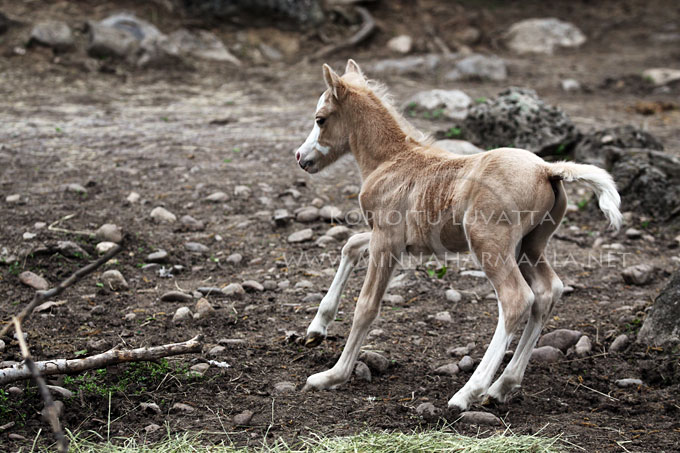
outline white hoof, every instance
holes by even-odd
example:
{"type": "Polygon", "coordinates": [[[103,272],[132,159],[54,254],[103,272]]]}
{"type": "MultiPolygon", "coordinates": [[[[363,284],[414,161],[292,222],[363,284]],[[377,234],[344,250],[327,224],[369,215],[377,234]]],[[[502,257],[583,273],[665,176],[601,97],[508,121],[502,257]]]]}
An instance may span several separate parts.
{"type": "Polygon", "coordinates": [[[459,412],[463,412],[467,410],[469,406],[469,402],[466,395],[462,395],[458,391],[448,402],[448,408],[459,412]]]}
{"type": "Polygon", "coordinates": [[[327,389],[331,389],[335,388],[346,381],[338,377],[330,370],[326,371],[309,376],[303,389],[305,391],[314,389],[319,390],[327,389]]]}
{"type": "Polygon", "coordinates": [[[511,393],[520,386],[516,384],[508,382],[507,383],[500,380],[497,380],[488,390],[486,396],[491,399],[501,403],[505,403],[508,399],[511,393]]]}

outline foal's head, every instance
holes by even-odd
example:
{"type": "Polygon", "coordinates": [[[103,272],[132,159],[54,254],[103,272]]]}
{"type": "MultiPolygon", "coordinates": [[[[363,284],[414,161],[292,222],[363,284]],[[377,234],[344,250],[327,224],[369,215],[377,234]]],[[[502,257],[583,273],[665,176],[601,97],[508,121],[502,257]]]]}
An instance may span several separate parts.
{"type": "Polygon", "coordinates": [[[327,88],[318,101],[315,113],[315,123],[312,131],[304,142],[295,153],[296,159],[302,169],[310,173],[315,173],[328,166],[350,150],[349,143],[350,130],[343,112],[343,101],[348,94],[350,89],[349,84],[365,84],[365,79],[358,65],[351,58],[346,65],[345,74],[341,77],[337,74],[327,65],[323,64],[323,75],[327,88]]]}

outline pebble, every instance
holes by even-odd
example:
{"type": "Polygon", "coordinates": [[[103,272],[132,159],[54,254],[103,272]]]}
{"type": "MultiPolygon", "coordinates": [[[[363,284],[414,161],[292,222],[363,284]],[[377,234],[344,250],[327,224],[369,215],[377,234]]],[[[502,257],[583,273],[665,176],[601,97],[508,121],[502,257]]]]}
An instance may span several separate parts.
{"type": "Polygon", "coordinates": [[[541,337],[538,343],[538,347],[547,346],[551,346],[561,350],[564,353],[572,346],[576,344],[582,336],[582,332],[568,329],[558,329],[546,334],[541,337]]]}
{"type": "Polygon", "coordinates": [[[448,311],[444,311],[437,313],[434,318],[436,320],[434,321],[449,323],[453,322],[453,319],[451,315],[448,311]]]}
{"type": "Polygon", "coordinates": [[[305,223],[313,222],[319,219],[319,209],[310,205],[309,207],[305,207],[299,210],[296,214],[296,221],[300,222],[305,223]]]}
{"type": "Polygon", "coordinates": [[[465,423],[473,424],[478,425],[487,425],[498,426],[503,425],[501,421],[498,417],[493,414],[487,412],[475,411],[467,411],[461,413],[459,421],[465,423]]]}
{"type": "Polygon", "coordinates": [[[5,351],[6,345],[4,341],[0,339],[0,353],[3,353],[5,351]]]}
{"type": "Polygon", "coordinates": [[[664,68],[651,68],[646,70],[642,73],[642,77],[647,80],[651,81],[654,85],[661,86],[680,79],[680,69],[664,68]]]}
{"type": "Polygon", "coordinates": [[[17,441],[26,441],[27,439],[23,436],[16,433],[10,433],[8,436],[9,441],[10,440],[17,441]]]}
{"type": "Polygon", "coordinates": [[[133,204],[138,202],[140,199],[140,194],[136,192],[132,191],[127,197],[126,199],[129,203],[133,204]]]}
{"type": "Polygon", "coordinates": [[[219,191],[211,194],[204,199],[207,201],[217,203],[225,201],[229,198],[227,194],[223,192],[219,191]]]}
{"type": "Polygon", "coordinates": [[[158,222],[165,223],[174,223],[177,219],[176,215],[166,209],[162,207],[156,207],[151,211],[150,215],[152,219],[158,222]]]}
{"type": "Polygon", "coordinates": [[[114,291],[120,291],[128,289],[129,287],[127,282],[123,276],[120,271],[113,269],[105,271],[101,276],[100,279],[103,284],[104,284],[105,288],[114,291]]]}
{"type": "Polygon", "coordinates": [[[147,255],[146,261],[150,263],[163,263],[167,262],[168,258],[168,254],[165,250],[161,249],[155,252],[154,252],[147,255]]]}
{"type": "Polygon", "coordinates": [[[185,226],[188,230],[193,231],[202,231],[205,229],[205,225],[202,221],[198,220],[193,217],[189,215],[185,215],[180,218],[180,223],[185,226]]]}
{"type": "Polygon", "coordinates": [[[647,264],[639,264],[632,266],[628,267],[622,271],[622,275],[624,280],[627,284],[631,284],[635,285],[640,286],[650,283],[654,275],[654,266],[647,264]]]}
{"type": "Polygon", "coordinates": [[[322,248],[325,248],[331,244],[333,244],[337,243],[337,240],[332,237],[325,235],[321,235],[315,242],[316,245],[322,248]]]}
{"type": "Polygon", "coordinates": [[[288,280],[281,280],[277,285],[278,288],[282,290],[288,289],[290,285],[290,281],[288,280]]]}
{"type": "Polygon", "coordinates": [[[233,417],[233,424],[237,426],[249,426],[254,415],[253,411],[247,410],[246,410],[238,414],[233,417]]]}
{"type": "MultiPolygon", "coordinates": [[[[224,295],[231,296],[239,296],[245,294],[245,290],[243,286],[241,284],[235,283],[231,283],[221,290],[221,291],[224,295]]],[[[200,292],[200,287],[199,290],[200,292]]]]}
{"type": "Polygon", "coordinates": [[[161,426],[152,423],[152,424],[147,425],[144,429],[147,435],[157,431],[161,429],[161,426]]]}
{"type": "Polygon", "coordinates": [[[584,357],[590,354],[592,350],[592,343],[589,337],[584,334],[578,341],[575,346],[575,352],[578,357],[584,357]]]}
{"type": "Polygon", "coordinates": [[[81,185],[77,183],[70,183],[65,186],[65,190],[69,192],[80,193],[87,193],[88,191],[86,188],[81,185]]]}
{"type": "Polygon", "coordinates": [[[57,241],[57,251],[64,256],[74,258],[80,258],[87,257],[90,255],[77,244],[71,241],[57,241]]]}
{"type": "Polygon", "coordinates": [[[319,210],[319,214],[322,219],[328,221],[334,221],[341,220],[342,215],[342,211],[340,208],[330,205],[326,205],[319,210]]]}
{"type": "Polygon", "coordinates": [[[36,233],[26,232],[24,232],[22,237],[23,237],[24,240],[30,240],[34,239],[37,235],[36,233]]]}
{"type": "Polygon", "coordinates": [[[626,349],[629,343],[629,339],[626,334],[622,334],[617,336],[611,344],[608,352],[621,352],[626,349]]]}
{"type": "Polygon", "coordinates": [[[303,298],[302,302],[305,303],[318,303],[323,299],[323,295],[320,293],[309,293],[303,298]]]}
{"type": "Polygon", "coordinates": [[[21,283],[37,290],[45,290],[49,289],[49,285],[47,281],[43,278],[30,271],[26,271],[19,274],[19,279],[21,283]]]}
{"type": "Polygon", "coordinates": [[[459,370],[459,368],[455,363],[451,363],[449,364],[443,365],[435,369],[433,372],[436,375],[448,376],[452,376],[458,374],[459,370]]]}
{"type": "Polygon", "coordinates": [[[416,407],[416,413],[421,416],[427,419],[435,417],[439,415],[439,409],[435,407],[433,403],[429,402],[424,402],[416,407]]]}
{"type": "Polygon", "coordinates": [[[371,372],[368,366],[362,361],[357,361],[355,365],[354,372],[355,375],[359,380],[367,382],[372,382],[372,377],[371,372]]]}
{"type": "Polygon", "coordinates": [[[278,286],[276,282],[272,280],[266,280],[265,282],[264,280],[263,286],[265,290],[269,291],[277,289],[278,286]]]}
{"type": "Polygon", "coordinates": [[[287,241],[290,243],[299,243],[308,241],[313,238],[313,231],[308,228],[295,232],[288,236],[287,241]]]}
{"type": "Polygon", "coordinates": [[[36,230],[40,230],[45,228],[47,225],[47,223],[43,222],[35,222],[34,227],[36,230]]]}
{"type": "Polygon", "coordinates": [[[627,237],[630,239],[637,239],[642,237],[643,233],[643,232],[634,228],[630,228],[625,231],[626,238],[627,237]]]}
{"type": "Polygon", "coordinates": [[[482,271],[476,270],[465,270],[467,271],[463,271],[459,274],[462,276],[469,276],[477,278],[486,278],[486,274],[482,271]]]}
{"type": "Polygon", "coordinates": [[[46,385],[46,386],[50,392],[51,393],[56,396],[67,399],[73,397],[73,392],[65,388],[59,386],[53,385],[46,385]]]}
{"type": "Polygon", "coordinates": [[[218,356],[225,352],[226,351],[226,347],[219,345],[213,347],[208,351],[208,355],[213,356],[218,356]]]}
{"type": "Polygon", "coordinates": [[[471,349],[469,346],[461,346],[459,347],[454,347],[447,350],[447,354],[448,354],[455,357],[460,357],[465,356],[469,354],[471,349]]]}
{"type": "Polygon", "coordinates": [[[18,387],[14,386],[10,387],[9,387],[7,391],[8,391],[9,395],[14,397],[21,396],[24,394],[24,390],[18,387]]]}
{"type": "Polygon", "coordinates": [[[359,359],[367,365],[371,370],[380,374],[385,372],[388,368],[390,363],[389,363],[388,359],[383,356],[382,355],[372,351],[365,351],[360,355],[359,359]]]}
{"type": "Polygon", "coordinates": [[[642,386],[643,382],[639,379],[631,378],[623,378],[625,379],[620,379],[615,381],[615,384],[619,387],[624,388],[631,387],[635,387],[642,386]]]}
{"type": "Polygon", "coordinates": [[[96,245],[95,249],[98,254],[102,255],[106,253],[112,249],[116,246],[116,243],[112,242],[104,241],[105,242],[100,242],[96,245]]]}
{"type": "Polygon", "coordinates": [[[19,194],[11,194],[13,195],[8,195],[6,198],[6,202],[9,203],[18,203],[21,199],[21,195],[19,194]]]}
{"type": "Polygon", "coordinates": [[[209,247],[206,246],[200,243],[194,242],[186,242],[184,245],[186,250],[193,253],[204,254],[209,252],[210,251],[209,247]]]}
{"type": "Polygon", "coordinates": [[[140,407],[143,412],[149,412],[157,414],[161,414],[161,410],[159,406],[155,403],[151,402],[152,403],[140,403],[140,407]]]}
{"type": "Polygon", "coordinates": [[[373,329],[368,333],[367,338],[371,339],[382,336],[384,334],[384,330],[382,329],[373,329]]]}
{"type": "Polygon", "coordinates": [[[464,355],[458,363],[457,365],[460,370],[464,372],[467,372],[472,371],[475,365],[474,359],[473,359],[468,355],[464,355]]]}
{"type": "Polygon", "coordinates": [[[566,92],[571,92],[578,91],[582,88],[580,82],[574,79],[564,79],[560,81],[560,83],[561,89],[566,92]]]}
{"type": "Polygon", "coordinates": [[[163,294],[160,298],[161,301],[168,302],[185,302],[185,303],[193,301],[193,295],[189,294],[179,291],[170,291],[163,294]]]}
{"type": "Polygon", "coordinates": [[[392,305],[399,305],[404,303],[405,301],[404,297],[400,295],[387,294],[385,295],[384,295],[382,300],[392,305]]]}
{"type": "Polygon", "coordinates": [[[247,186],[242,185],[238,185],[234,187],[234,195],[239,198],[244,199],[250,198],[252,194],[252,190],[247,186]]]}
{"type": "Polygon", "coordinates": [[[135,320],[137,316],[135,313],[128,313],[124,316],[124,320],[127,322],[130,322],[135,320]]]}
{"type": "Polygon", "coordinates": [[[204,298],[200,298],[197,302],[195,308],[194,318],[197,319],[206,317],[214,313],[215,310],[208,300],[204,298]]]}
{"type": "Polygon", "coordinates": [[[199,363],[190,367],[190,371],[195,375],[198,376],[203,376],[208,369],[209,369],[210,365],[209,363],[199,363]]]}
{"type": "Polygon", "coordinates": [[[258,282],[253,280],[247,280],[242,283],[242,285],[243,289],[247,292],[260,292],[264,291],[264,286],[258,282]]]}
{"type": "Polygon", "coordinates": [[[95,316],[101,316],[105,314],[106,314],[106,307],[102,305],[95,305],[90,311],[90,313],[95,316]]]}
{"type": "Polygon", "coordinates": [[[277,393],[288,393],[293,392],[297,389],[294,383],[287,381],[281,381],[283,382],[279,382],[274,385],[274,391],[277,393]]]}
{"type": "Polygon", "coordinates": [[[462,299],[462,294],[458,291],[454,289],[449,289],[445,291],[446,298],[449,302],[456,303],[461,301],[462,299]]]}
{"type": "Polygon", "coordinates": [[[535,348],[532,352],[530,360],[538,362],[548,363],[552,363],[557,362],[563,359],[564,355],[561,350],[551,346],[542,346],[544,347],[535,348]]]}
{"type": "Polygon", "coordinates": [[[238,253],[233,253],[226,258],[226,262],[232,264],[236,265],[240,263],[243,259],[242,255],[238,253]]]}
{"type": "Polygon", "coordinates": [[[401,54],[408,54],[412,50],[413,42],[413,37],[406,35],[401,35],[391,38],[387,43],[387,47],[392,51],[401,54]]]}
{"type": "Polygon", "coordinates": [[[110,242],[117,243],[121,242],[123,238],[123,233],[121,228],[114,224],[104,224],[96,230],[95,235],[96,238],[101,241],[106,241],[110,242]]]}
{"type": "Polygon", "coordinates": [[[195,411],[195,408],[187,404],[183,403],[176,403],[171,407],[170,412],[179,412],[190,413],[195,411]]]}
{"type": "Polygon", "coordinates": [[[352,230],[347,227],[342,225],[338,225],[331,228],[325,233],[325,235],[333,238],[339,241],[347,240],[352,234],[352,230]]]}
{"type": "Polygon", "coordinates": [[[291,218],[291,217],[289,213],[286,209],[277,209],[274,211],[273,218],[275,223],[277,227],[283,227],[287,225],[291,218]]]}
{"type": "Polygon", "coordinates": [[[183,306],[177,309],[172,319],[173,323],[180,323],[186,320],[193,318],[193,315],[189,307],[183,306]]]}

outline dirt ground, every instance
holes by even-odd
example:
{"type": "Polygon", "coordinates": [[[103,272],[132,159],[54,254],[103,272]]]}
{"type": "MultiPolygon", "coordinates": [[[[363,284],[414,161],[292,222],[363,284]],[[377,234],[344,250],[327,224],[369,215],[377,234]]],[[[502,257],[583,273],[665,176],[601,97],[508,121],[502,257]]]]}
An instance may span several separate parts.
{"type": "MultiPolygon", "coordinates": [[[[347,212],[355,209],[359,173],[348,158],[317,176],[300,171],[292,155],[311,129],[313,108],[323,87],[319,62],[296,62],[235,68],[205,65],[192,70],[134,70],[122,66],[106,72],[88,72],[74,58],[55,59],[49,50],[33,49],[23,56],[11,56],[0,56],[0,244],[21,258],[16,265],[0,266],[0,318],[6,320],[31,299],[33,291],[19,283],[17,273],[31,269],[54,285],[88,261],[39,251],[65,239],[75,241],[93,256],[97,241],[89,236],[35,228],[36,222],[52,223],[71,215],[57,226],[68,230],[93,231],[106,222],[120,225],[127,234],[126,250],[106,268],[119,269],[130,284],[128,291],[108,292],[97,285],[97,273],[62,294],[65,304],[34,316],[24,325],[35,359],[68,358],[110,346],[137,347],[186,340],[201,332],[206,342],[203,354],[170,359],[173,371],[139,377],[112,394],[110,409],[106,394],[63,377],[56,382],[78,393],[65,401],[64,425],[73,431],[157,439],[166,434],[164,429],[146,435],[145,426],[167,423],[171,432],[204,431],[210,440],[254,445],[279,436],[289,441],[316,433],[343,435],[366,429],[408,431],[429,425],[414,410],[426,400],[441,408],[471,375],[463,371],[451,379],[432,374],[434,368],[456,360],[446,354],[449,347],[476,343],[470,356],[480,360],[497,320],[496,300],[448,302],[443,293],[451,287],[484,295],[492,288],[483,280],[458,273],[473,266],[466,261],[439,280],[419,268],[403,270],[403,285],[388,290],[405,302],[385,303],[374,327],[383,331],[370,337],[363,349],[380,352],[391,361],[387,372],[366,383],[355,378],[335,391],[299,392],[307,376],[332,366],[343,348],[365,269],[360,266],[351,277],[339,315],[323,345],[310,350],[290,340],[290,331],[303,335],[318,303],[302,301],[310,293],[326,293],[342,246],[340,242],[322,250],[313,243],[289,244],[288,234],[311,226],[316,238],[331,226],[324,221],[276,227],[270,218],[274,209],[308,206],[316,197],[347,212]],[[290,288],[248,293],[238,298],[209,298],[216,310],[209,318],[175,325],[170,319],[182,302],[160,302],[160,296],[170,290],[217,286],[248,280],[290,282],[290,288]],[[180,216],[190,215],[206,224],[203,231],[193,231],[179,224],[156,224],[148,214],[159,205],[180,216]],[[147,253],[164,248],[177,268],[169,278],[142,268],[147,253]],[[211,359],[228,362],[231,368],[210,367],[203,378],[189,377],[184,368],[211,359]],[[233,427],[232,417],[245,410],[256,412],[251,427],[233,427]],[[183,245],[190,240],[209,246],[207,254],[190,253],[183,245]],[[274,385],[285,380],[298,386],[295,392],[275,393],[274,385]],[[205,202],[206,195],[223,190],[230,198],[220,203],[205,202]],[[440,311],[450,311],[455,322],[445,325],[432,319],[440,311]],[[193,413],[178,413],[169,409],[178,401],[193,406],[193,413]],[[62,190],[70,182],[86,186],[87,195],[62,190]],[[244,198],[233,194],[235,185],[248,185],[253,193],[244,198]],[[139,404],[157,402],[161,413],[144,412],[139,404]],[[243,261],[235,266],[225,261],[231,253],[242,253],[243,261]],[[219,343],[226,349],[213,358],[206,352],[219,343]],[[21,194],[21,204],[5,203],[9,194],[21,194]],[[142,195],[138,203],[125,202],[132,190],[142,195]],[[295,288],[303,280],[311,282],[310,288],[295,288]],[[35,239],[23,239],[24,232],[36,233],[35,239]]],[[[571,356],[555,364],[530,363],[521,391],[506,405],[473,408],[497,414],[512,432],[561,436],[579,451],[680,452],[680,366],[677,354],[633,344],[620,353],[606,353],[614,337],[622,333],[636,334],[647,308],[678,264],[677,227],[632,214],[626,226],[645,230],[653,239],[632,239],[606,230],[604,217],[591,210],[572,212],[549,248],[560,277],[575,289],[559,302],[545,331],[564,328],[581,330],[594,341],[593,355],[582,359],[571,356]],[[621,276],[623,266],[648,262],[659,269],[652,284],[640,287],[625,285],[621,276]],[[644,386],[620,389],[613,383],[620,378],[642,378],[644,386]],[[623,247],[612,253],[592,245],[598,239],[623,247]]],[[[450,17],[438,2],[418,3],[427,14],[417,15],[411,2],[384,2],[374,12],[382,31],[369,43],[327,60],[340,70],[349,56],[366,65],[388,55],[384,48],[386,36],[413,29],[412,17],[432,21],[445,37],[461,17],[481,28],[484,37],[472,49],[498,53],[510,65],[508,81],[444,83],[437,76],[384,79],[398,101],[415,92],[435,87],[461,89],[473,97],[493,97],[506,86],[529,86],[549,103],[562,107],[583,132],[629,123],[655,134],[671,154],[680,151],[680,110],[642,116],[633,107],[639,101],[678,101],[677,93],[659,93],[624,82],[648,67],[678,67],[677,42],[660,42],[655,35],[679,33],[680,8],[673,2],[563,2],[552,10],[543,2],[459,2],[450,17]],[[496,35],[516,19],[554,15],[575,23],[591,38],[583,47],[551,56],[516,57],[498,47],[496,35]],[[576,78],[587,88],[580,93],[564,93],[558,86],[562,78],[576,78]]],[[[40,418],[41,402],[31,384],[19,383],[23,397],[7,396],[0,411],[0,424],[16,423],[0,434],[3,452],[26,448],[44,424],[40,418]],[[20,434],[29,440],[9,440],[9,433],[20,434]]],[[[27,2],[0,1],[0,10],[29,22],[53,15],[64,17],[104,16],[113,7],[94,7],[95,2],[60,2],[35,9],[27,2]]],[[[120,365],[89,377],[100,386],[113,385],[136,368],[120,365]]],[[[21,360],[17,342],[9,338],[1,360],[21,360]]],[[[416,125],[429,133],[447,129],[448,124],[416,119],[416,125]]],[[[456,423],[458,432],[476,435],[480,427],[456,423]]],[[[304,34],[300,53],[319,44],[304,34]]],[[[228,40],[237,25],[214,29],[228,40]]],[[[150,17],[149,7],[128,4],[143,17],[150,17]]],[[[570,187],[572,203],[585,195],[570,187]]],[[[483,433],[502,431],[507,427],[481,427],[483,433]]],[[[161,16],[158,22],[171,27],[174,19],[161,16]]]]}

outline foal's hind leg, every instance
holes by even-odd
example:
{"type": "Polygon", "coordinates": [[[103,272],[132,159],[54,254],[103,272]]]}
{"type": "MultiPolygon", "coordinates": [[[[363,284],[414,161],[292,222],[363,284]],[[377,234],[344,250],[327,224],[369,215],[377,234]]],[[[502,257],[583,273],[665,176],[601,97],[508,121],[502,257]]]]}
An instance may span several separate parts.
{"type": "Polygon", "coordinates": [[[341,295],[352,272],[363,255],[368,248],[371,235],[370,231],[353,235],[347,242],[342,250],[341,261],[332,283],[327,293],[321,302],[314,318],[307,330],[305,345],[311,347],[320,344],[327,335],[327,327],[333,320],[337,313],[340,301],[341,295]]]}
{"type": "Polygon", "coordinates": [[[481,400],[489,387],[496,372],[501,363],[514,331],[524,312],[532,305],[534,297],[530,288],[522,276],[514,256],[517,239],[513,238],[510,230],[495,231],[491,228],[483,232],[469,231],[471,249],[494,287],[499,301],[499,318],[495,333],[479,365],[467,383],[448,402],[448,407],[463,411],[471,404],[481,400]]]}

